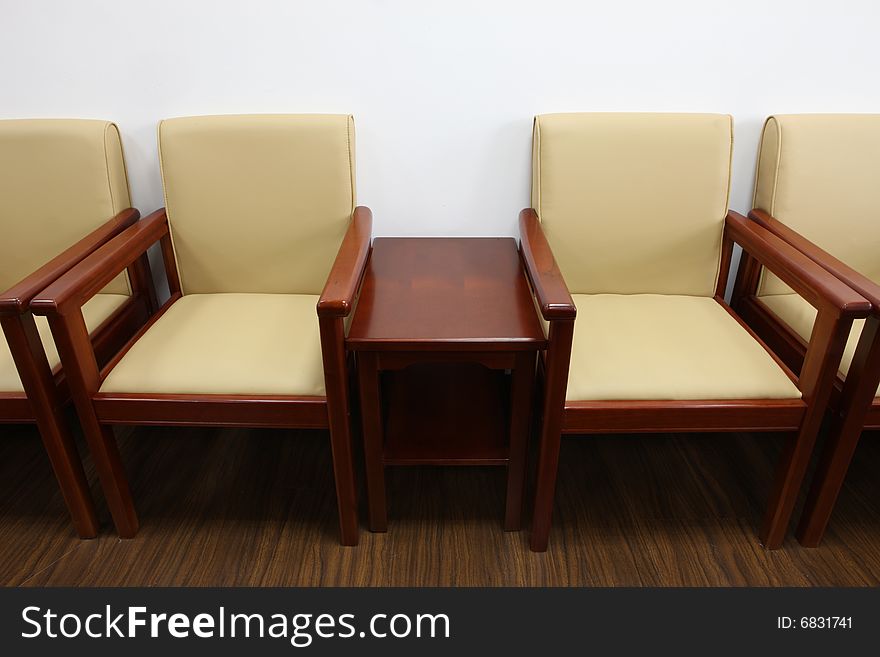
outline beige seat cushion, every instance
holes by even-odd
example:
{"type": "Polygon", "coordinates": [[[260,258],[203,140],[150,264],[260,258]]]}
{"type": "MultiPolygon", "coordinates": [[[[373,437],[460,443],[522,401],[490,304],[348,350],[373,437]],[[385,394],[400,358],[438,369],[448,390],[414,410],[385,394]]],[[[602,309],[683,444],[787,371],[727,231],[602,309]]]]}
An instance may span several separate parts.
{"type": "Polygon", "coordinates": [[[701,114],[579,113],[536,116],[534,131],[532,202],[571,293],[714,295],[719,268],[722,234],[727,210],[732,144],[732,119],[727,115],[701,114]]]}
{"type": "Polygon", "coordinates": [[[354,129],[351,115],[246,115],[178,118],[162,121],[159,127],[160,158],[167,212],[183,294],[231,293],[320,294],[350,222],[355,202],[354,171],[354,129]]]}
{"type": "Polygon", "coordinates": [[[798,399],[802,394],[786,373],[757,341],[712,297],[658,295],[602,295],[573,295],[577,311],[567,395],[569,401],[613,400],[798,399]]]}
{"type": "MultiPolygon", "coordinates": [[[[96,329],[130,298],[126,295],[118,294],[98,294],[83,306],[83,313],[86,325],[90,333],[94,333],[96,329]]],[[[0,391],[7,392],[24,392],[20,379],[5,338],[0,331],[0,391]]],[[[46,318],[39,316],[35,320],[45,351],[50,367],[54,370],[61,362],[46,318]]]]}
{"type": "Polygon", "coordinates": [[[232,293],[228,294],[190,294],[179,299],[133,346],[106,378],[100,390],[105,393],[223,394],[324,396],[325,392],[318,320],[316,310],[318,295],[247,294],[232,293]]]}
{"type": "MultiPolygon", "coordinates": [[[[1,120],[0,123],[0,287],[0,292],[5,291],[131,205],[119,131],[113,123],[97,120],[51,119],[1,120]]],[[[107,293],[130,294],[127,277],[123,273],[102,290],[107,293]]]]}
{"type": "MultiPolygon", "coordinates": [[[[769,295],[760,297],[760,301],[765,305],[786,324],[794,330],[805,342],[809,342],[817,313],[816,309],[797,294],[789,294],[769,295]]],[[[855,320],[841,361],[840,371],[845,378],[850,367],[865,320],[855,320]]],[[[880,397],[880,386],[876,394],[880,397]]]]}

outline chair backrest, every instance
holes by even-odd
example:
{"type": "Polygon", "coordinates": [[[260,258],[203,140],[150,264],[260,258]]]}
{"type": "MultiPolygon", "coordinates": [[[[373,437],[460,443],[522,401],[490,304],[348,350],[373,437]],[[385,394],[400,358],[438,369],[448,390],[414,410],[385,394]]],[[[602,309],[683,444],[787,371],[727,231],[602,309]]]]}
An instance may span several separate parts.
{"type": "MultiPolygon", "coordinates": [[[[766,120],[760,147],[754,199],[754,207],[764,210],[851,267],[880,284],[880,147],[880,115],[848,115],[816,114],[812,115],[775,115],[766,120]]],[[[765,271],[762,275],[758,292],[762,295],[785,293],[792,291],[775,276],[765,271]]]]}
{"type": "Polygon", "coordinates": [[[647,293],[713,296],[719,269],[723,227],[727,211],[732,143],[732,119],[726,115],[694,114],[576,113],[541,115],[534,120],[532,205],[538,214],[558,264],[572,293],[647,293]]]}
{"type": "Polygon", "coordinates": [[[228,292],[320,294],[351,218],[355,203],[353,118],[346,115],[242,115],[180,118],[162,121],[159,126],[160,157],[167,212],[183,294],[228,292]]]}
{"type": "MultiPolygon", "coordinates": [[[[8,289],[130,205],[129,192],[119,131],[113,123],[97,120],[27,119],[0,121],[0,259],[0,291],[8,289]]],[[[124,273],[106,288],[105,292],[128,294],[130,289],[124,273]]]]}

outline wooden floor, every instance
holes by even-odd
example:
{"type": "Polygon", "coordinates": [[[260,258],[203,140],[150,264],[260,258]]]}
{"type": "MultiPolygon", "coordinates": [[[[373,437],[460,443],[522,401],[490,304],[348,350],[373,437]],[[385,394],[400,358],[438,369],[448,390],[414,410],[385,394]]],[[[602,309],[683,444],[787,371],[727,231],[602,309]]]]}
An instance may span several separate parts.
{"type": "MultiPolygon", "coordinates": [[[[659,586],[704,585],[878,585],[880,577],[880,442],[870,435],[863,440],[825,542],[820,549],[803,549],[790,537],[783,550],[768,553],[758,546],[755,533],[781,437],[762,435],[629,436],[567,439],[564,444],[554,529],[549,553],[529,553],[526,532],[502,532],[503,470],[487,468],[399,468],[389,471],[390,527],[387,535],[362,531],[358,548],[343,548],[336,543],[336,517],[327,436],[320,432],[140,428],[118,430],[140,513],[142,530],[134,540],[120,541],[113,532],[105,505],[99,502],[104,532],[94,541],[75,538],[34,428],[0,426],[0,583],[7,585],[244,585],[249,586],[602,585],[659,586]]],[[[89,465],[95,499],[101,499],[89,465]]]]}

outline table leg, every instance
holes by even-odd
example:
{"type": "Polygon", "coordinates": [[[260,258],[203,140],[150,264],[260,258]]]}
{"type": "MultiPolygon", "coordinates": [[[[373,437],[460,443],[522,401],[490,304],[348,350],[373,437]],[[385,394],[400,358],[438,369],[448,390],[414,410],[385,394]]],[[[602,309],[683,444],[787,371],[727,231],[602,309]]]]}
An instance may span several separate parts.
{"type": "Polygon", "coordinates": [[[535,377],[536,353],[529,351],[517,353],[515,365],[512,373],[510,403],[511,404],[508,472],[506,504],[504,527],[505,531],[518,531],[521,527],[527,446],[531,417],[532,401],[535,377]]]}
{"type": "Polygon", "coordinates": [[[387,532],[387,516],[383,454],[384,434],[381,415],[381,399],[379,387],[379,377],[377,354],[370,352],[358,352],[358,368],[366,477],[369,517],[369,529],[374,532],[387,532]]]}

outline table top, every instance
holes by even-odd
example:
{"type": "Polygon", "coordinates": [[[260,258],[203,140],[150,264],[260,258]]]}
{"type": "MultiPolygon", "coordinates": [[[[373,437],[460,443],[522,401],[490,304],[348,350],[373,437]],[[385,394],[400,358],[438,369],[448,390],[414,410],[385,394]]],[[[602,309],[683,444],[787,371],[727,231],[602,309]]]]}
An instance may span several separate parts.
{"type": "Polygon", "coordinates": [[[543,349],[546,341],[519,257],[516,242],[513,238],[375,238],[362,289],[346,342],[349,349],[368,351],[402,350],[425,351],[519,351],[543,349]]]}

